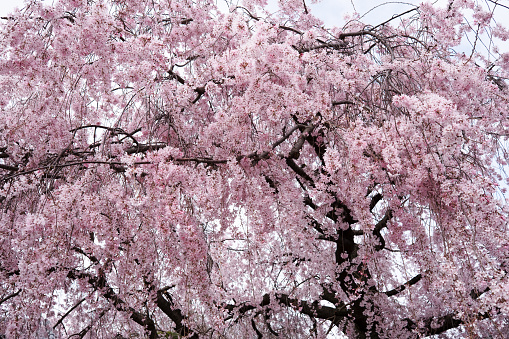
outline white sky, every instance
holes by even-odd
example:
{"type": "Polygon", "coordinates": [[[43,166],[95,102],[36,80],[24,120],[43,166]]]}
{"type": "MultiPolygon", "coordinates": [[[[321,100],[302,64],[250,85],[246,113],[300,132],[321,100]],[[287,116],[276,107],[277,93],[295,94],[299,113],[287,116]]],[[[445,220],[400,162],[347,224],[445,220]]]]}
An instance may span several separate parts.
{"type": "MultiPolygon", "coordinates": [[[[446,6],[449,0],[353,0],[322,0],[317,4],[313,4],[314,0],[305,0],[308,8],[311,12],[324,21],[325,26],[330,27],[334,26],[341,27],[345,24],[344,18],[345,14],[359,13],[362,17],[361,21],[367,24],[375,26],[391,18],[393,15],[401,13],[414,7],[425,1],[429,1],[443,7],[446,6]]],[[[6,16],[16,7],[22,8],[24,4],[24,0],[0,0],[0,16],[6,16]]],[[[501,7],[497,7],[495,11],[495,20],[502,24],[507,22],[506,18],[509,13],[509,9],[501,7]]],[[[503,52],[509,50],[509,42],[503,44],[500,40],[495,42],[503,52]]],[[[465,40],[462,47],[458,52],[463,51],[469,53],[471,49],[470,44],[465,40]]],[[[488,0],[476,0],[479,4],[493,8],[494,5],[488,0]]],[[[220,4],[226,1],[231,2],[241,1],[239,0],[215,0],[220,4]]],[[[509,6],[509,0],[497,0],[504,5],[509,6]]],[[[478,52],[486,53],[480,46],[478,46],[478,52]]],[[[275,3],[279,0],[268,0],[269,4],[275,3]]],[[[40,0],[50,4],[53,0],[40,0]]]]}
{"type": "MultiPolygon", "coordinates": [[[[313,0],[306,0],[307,5],[313,13],[323,20],[327,26],[342,26],[343,22],[343,18],[346,13],[351,13],[356,12],[362,15],[367,13],[362,20],[367,24],[375,25],[389,19],[392,15],[400,13],[420,4],[423,0],[409,0],[399,1],[377,0],[323,0],[318,4],[312,4],[313,0]]],[[[0,0],[0,16],[5,16],[16,7],[23,7],[23,0],[0,0]]],[[[432,2],[437,3],[442,5],[447,4],[447,0],[433,0],[432,2]]],[[[216,0],[221,3],[224,0],[216,0]]],[[[45,0],[46,3],[52,0],[45,0]]],[[[270,3],[275,0],[269,0],[270,3]]]]}
{"type": "Polygon", "coordinates": [[[22,8],[23,4],[23,0],[0,0],[0,16],[5,16],[9,13],[16,7],[22,8]]]}
{"type": "MultiPolygon", "coordinates": [[[[306,0],[307,4],[315,15],[319,16],[325,22],[327,26],[331,26],[335,23],[341,22],[345,13],[349,12],[351,13],[355,11],[362,14],[374,7],[386,3],[366,16],[366,23],[375,24],[382,19],[389,19],[393,14],[398,13],[411,8],[411,5],[417,5],[424,0],[389,1],[385,0],[322,0],[320,4],[311,4],[312,0],[306,0]]],[[[23,0],[0,0],[0,16],[5,16],[15,8],[23,6],[23,0]]],[[[447,0],[440,0],[438,1],[443,3],[447,0]]]]}
{"type": "MultiPolygon", "coordinates": [[[[423,2],[429,1],[440,6],[445,7],[449,0],[351,0],[322,0],[317,4],[313,4],[314,0],[305,0],[308,8],[315,15],[324,21],[325,27],[330,27],[334,26],[341,27],[345,24],[344,16],[355,12],[361,15],[361,21],[369,25],[375,26],[391,18],[393,15],[398,14],[413,8],[423,2]]],[[[7,16],[16,7],[20,8],[24,6],[24,0],[0,0],[0,16],[7,16]]],[[[494,18],[496,22],[507,25],[507,15],[509,15],[509,9],[498,6],[494,12],[494,18]]],[[[489,40],[486,35],[482,35],[480,41],[476,47],[477,51],[487,56],[487,48],[483,44],[489,45],[489,40]]],[[[456,48],[456,52],[463,52],[468,55],[471,51],[472,44],[465,39],[460,46],[456,48]]],[[[509,41],[503,42],[499,40],[493,41],[499,48],[501,52],[509,51],[509,41]]],[[[484,7],[488,6],[493,10],[494,4],[489,0],[477,0],[476,2],[484,7]]],[[[218,4],[229,2],[236,2],[241,0],[216,0],[218,4]]],[[[279,0],[268,0],[270,8],[277,8],[274,4],[279,0]]],[[[496,0],[505,6],[509,6],[509,0],[496,0]]],[[[39,0],[50,4],[53,0],[39,0]]]]}

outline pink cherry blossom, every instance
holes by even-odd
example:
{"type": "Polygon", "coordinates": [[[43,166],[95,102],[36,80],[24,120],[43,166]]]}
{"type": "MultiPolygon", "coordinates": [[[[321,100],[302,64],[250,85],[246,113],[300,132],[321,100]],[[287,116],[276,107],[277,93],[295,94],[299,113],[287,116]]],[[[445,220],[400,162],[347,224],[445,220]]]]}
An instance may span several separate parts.
{"type": "Polygon", "coordinates": [[[149,337],[271,338],[346,337],[353,338],[500,337],[509,331],[509,262],[508,205],[504,195],[509,109],[509,54],[488,41],[489,57],[477,48],[485,37],[508,40],[508,30],[482,2],[452,0],[447,8],[426,3],[384,22],[364,22],[357,14],[343,27],[326,28],[303,0],[278,1],[279,10],[272,14],[266,1],[246,0],[225,10],[217,7],[216,1],[58,0],[50,4],[33,0],[25,8],[1,20],[0,34],[0,337],[112,338],[149,337]],[[477,38],[470,54],[454,52],[463,48],[467,37],[477,38]]]}

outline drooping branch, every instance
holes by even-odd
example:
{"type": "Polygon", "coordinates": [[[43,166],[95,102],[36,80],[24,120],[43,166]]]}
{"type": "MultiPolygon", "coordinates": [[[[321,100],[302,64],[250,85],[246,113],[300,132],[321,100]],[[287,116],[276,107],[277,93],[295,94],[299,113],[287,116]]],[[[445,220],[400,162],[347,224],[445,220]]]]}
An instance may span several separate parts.
{"type": "Polygon", "coordinates": [[[71,336],[68,337],[68,339],[75,337],[82,338],[84,338],[86,335],[92,328],[95,322],[96,322],[104,316],[109,309],[105,309],[101,311],[101,312],[97,317],[96,319],[95,319],[88,325],[79,332],[71,335],[71,336]]]}
{"type": "MultiPolygon", "coordinates": [[[[403,319],[407,324],[405,328],[415,333],[416,331],[423,336],[428,336],[440,334],[465,324],[458,313],[452,312],[439,317],[427,317],[415,321],[408,318],[403,319]]],[[[388,295],[394,291],[400,289],[396,294],[405,289],[405,286],[410,286],[415,284],[422,278],[421,273],[403,285],[394,290],[386,292],[387,296],[396,295],[394,294],[388,295]]],[[[488,311],[469,315],[469,318],[475,318],[478,320],[489,319],[493,315],[488,311]]],[[[470,292],[471,299],[475,300],[491,289],[486,288],[481,291],[475,289],[470,292]]],[[[494,310],[494,313],[499,313],[499,310],[494,310]]]]}
{"type": "MultiPolygon", "coordinates": [[[[8,180],[18,176],[30,174],[38,171],[42,171],[50,169],[58,168],[62,168],[76,166],[81,166],[89,164],[98,164],[109,165],[126,166],[127,164],[121,162],[111,161],[105,161],[85,160],[87,161],[71,162],[67,163],[44,166],[39,167],[12,174],[12,175],[7,176],[2,180],[8,180]]],[[[139,162],[135,162],[134,165],[151,164],[147,161],[141,161],[139,162]]]]}
{"type": "Polygon", "coordinates": [[[327,320],[329,320],[336,324],[349,315],[349,313],[346,307],[334,308],[320,305],[318,301],[310,302],[293,298],[291,298],[288,294],[280,293],[273,294],[275,295],[265,294],[263,297],[261,302],[257,305],[246,303],[241,304],[243,305],[236,305],[226,304],[221,306],[232,314],[235,310],[240,314],[244,314],[249,311],[265,307],[271,304],[271,297],[282,306],[290,307],[301,314],[307,315],[312,318],[327,320]]]}
{"type": "Polygon", "coordinates": [[[348,37],[353,37],[369,35],[378,40],[387,50],[390,54],[392,59],[394,59],[395,58],[393,49],[388,43],[385,38],[369,30],[360,30],[362,31],[341,33],[338,37],[338,39],[343,40],[344,40],[348,37]]]}
{"type": "Polygon", "coordinates": [[[331,43],[321,43],[321,44],[309,47],[301,47],[293,45],[292,46],[294,49],[300,53],[303,53],[321,49],[328,48],[336,50],[344,50],[348,48],[348,44],[342,41],[341,42],[331,43]]]}
{"type": "Polygon", "coordinates": [[[3,169],[9,171],[14,172],[19,170],[19,167],[15,166],[12,166],[4,164],[0,164],[0,169],[3,169]]]}
{"type": "Polygon", "coordinates": [[[63,315],[62,316],[53,327],[54,330],[58,325],[62,323],[65,318],[74,310],[86,300],[86,298],[82,298],[81,300],[72,307],[63,315]]]}
{"type": "Polygon", "coordinates": [[[401,285],[396,288],[386,292],[383,292],[389,297],[394,296],[405,290],[406,288],[416,284],[417,283],[422,279],[422,275],[420,274],[419,274],[414,277],[402,285],[401,285]]]}
{"type": "Polygon", "coordinates": [[[374,235],[378,238],[379,244],[375,246],[375,250],[379,251],[385,248],[385,240],[381,234],[381,230],[387,227],[387,223],[392,219],[393,215],[392,210],[388,209],[385,214],[383,218],[376,224],[374,229],[373,231],[373,235],[374,235]]]}
{"type": "MultiPolygon", "coordinates": [[[[47,165],[25,170],[20,172],[18,167],[0,164],[0,169],[5,169],[15,173],[7,175],[2,179],[7,181],[16,177],[34,173],[38,171],[44,171],[59,168],[63,168],[75,166],[82,166],[90,164],[99,164],[108,165],[118,172],[123,172],[127,168],[128,164],[123,162],[115,161],[81,160],[83,161],[73,161],[65,163],[47,165]]],[[[159,150],[168,146],[164,143],[153,143],[149,144],[140,144],[130,147],[124,151],[128,154],[141,153],[153,150],[159,150]]],[[[228,159],[216,159],[200,157],[173,158],[172,160],[176,162],[191,162],[209,164],[223,164],[228,163],[228,159]]],[[[265,151],[260,154],[256,151],[249,154],[237,156],[235,160],[240,161],[245,158],[249,158],[255,161],[263,159],[267,159],[270,155],[269,151],[265,151]]],[[[271,148],[274,149],[289,138],[302,125],[295,125],[292,129],[271,145],[271,148]]],[[[75,131],[80,129],[94,127],[108,129],[110,128],[99,125],[89,125],[79,127],[71,131],[75,131]]],[[[140,165],[151,164],[151,161],[137,161],[132,165],[140,165]]],[[[122,132],[122,134],[131,135],[126,132],[122,132]]],[[[123,130],[112,129],[118,132],[123,130]]]]}
{"type": "Polygon", "coordinates": [[[298,159],[300,155],[300,152],[303,146],[305,141],[308,134],[312,132],[316,125],[310,124],[303,129],[300,136],[294,144],[287,157],[290,158],[294,159],[298,159]]]}
{"type": "Polygon", "coordinates": [[[150,317],[139,312],[130,306],[115,293],[113,289],[108,285],[104,276],[97,276],[81,271],[75,269],[71,269],[66,276],[72,280],[86,280],[95,290],[99,290],[104,298],[111,302],[112,305],[119,311],[128,313],[133,321],[142,326],[149,332],[149,338],[154,339],[158,338],[157,330],[154,322],[150,317]]]}
{"type": "Polygon", "coordinates": [[[148,144],[138,144],[129,148],[125,149],[125,152],[130,155],[132,154],[139,153],[143,153],[149,151],[153,151],[161,149],[167,147],[167,143],[152,143],[148,144]]]}
{"type": "Polygon", "coordinates": [[[369,208],[370,208],[370,211],[372,211],[376,205],[383,197],[379,192],[372,197],[369,208]]]}
{"type": "Polygon", "coordinates": [[[352,101],[348,100],[342,100],[340,101],[334,101],[332,102],[332,106],[347,105],[352,105],[356,104],[352,101]]]}
{"type": "Polygon", "coordinates": [[[251,319],[251,324],[253,329],[257,335],[257,338],[259,339],[263,338],[263,334],[259,331],[254,320],[254,318],[251,319]]]}
{"type": "Polygon", "coordinates": [[[195,333],[183,323],[184,319],[182,312],[178,309],[173,308],[171,298],[164,288],[157,291],[156,303],[160,310],[164,313],[174,322],[175,326],[175,331],[181,336],[185,336],[195,339],[199,336],[195,333]],[[166,299],[168,297],[169,301],[166,299]]]}
{"type": "Polygon", "coordinates": [[[414,11],[417,11],[419,8],[419,6],[416,6],[416,7],[401,13],[393,15],[391,18],[381,23],[376,26],[373,27],[369,30],[374,30],[389,23],[390,22],[398,18],[414,11]]]}
{"type": "Polygon", "coordinates": [[[12,298],[13,298],[20,294],[22,290],[21,289],[16,292],[10,294],[0,300],[0,305],[12,298]]]}
{"type": "Polygon", "coordinates": [[[74,132],[73,133],[82,129],[91,128],[95,128],[104,129],[108,131],[113,135],[122,134],[129,138],[133,140],[134,143],[138,145],[138,141],[134,138],[134,134],[135,134],[141,130],[139,129],[138,129],[130,133],[123,130],[123,129],[119,128],[115,128],[94,124],[89,124],[91,125],[86,125],[75,128],[69,131],[72,132],[74,132]]]}
{"type": "Polygon", "coordinates": [[[298,175],[304,179],[313,187],[314,187],[314,182],[312,178],[304,171],[304,169],[297,165],[293,159],[291,158],[287,158],[286,161],[287,165],[298,175]]]}
{"type": "MultiPolygon", "coordinates": [[[[463,320],[459,319],[457,313],[450,313],[440,317],[429,317],[418,321],[414,321],[407,318],[403,320],[407,322],[407,325],[404,327],[410,332],[415,332],[419,333],[419,337],[425,337],[433,335],[437,335],[458,327],[464,324],[463,320]]],[[[487,313],[478,314],[477,317],[479,319],[485,319],[489,317],[489,313],[485,312],[487,313]]]]}

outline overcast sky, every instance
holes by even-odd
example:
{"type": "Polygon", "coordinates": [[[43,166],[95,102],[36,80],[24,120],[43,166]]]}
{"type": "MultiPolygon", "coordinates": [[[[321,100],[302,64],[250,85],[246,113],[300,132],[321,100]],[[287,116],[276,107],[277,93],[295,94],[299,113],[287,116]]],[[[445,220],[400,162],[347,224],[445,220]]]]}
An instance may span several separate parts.
{"type": "MultiPolygon", "coordinates": [[[[329,27],[336,26],[340,27],[344,25],[344,14],[356,12],[363,16],[362,21],[367,24],[375,26],[389,19],[395,14],[401,13],[418,5],[425,0],[403,0],[399,1],[377,0],[323,0],[318,4],[312,4],[313,0],[306,0],[307,5],[313,13],[324,21],[325,25],[329,27]]],[[[15,7],[23,7],[23,0],[0,0],[0,16],[7,16],[15,7]]],[[[495,20],[499,19],[498,21],[503,24],[507,22],[506,17],[509,13],[509,9],[498,7],[495,13],[495,20]]],[[[446,6],[449,0],[432,0],[431,2],[435,3],[441,6],[446,6]]],[[[509,43],[503,44],[497,41],[501,50],[509,50],[509,43]]],[[[462,48],[469,53],[470,49],[469,42],[465,41],[462,48]]],[[[477,2],[493,7],[493,4],[487,0],[477,2]]],[[[501,3],[509,5],[509,0],[499,0],[501,3]]],[[[269,0],[269,3],[278,1],[276,0],[269,0]]],[[[43,0],[50,3],[54,0],[43,0]]],[[[215,0],[221,3],[225,0],[215,0]]]]}
{"type": "Polygon", "coordinates": [[[23,0],[0,0],[0,16],[5,16],[10,12],[16,7],[22,7],[23,5],[23,0]]]}
{"type": "MultiPolygon", "coordinates": [[[[351,13],[356,12],[362,14],[366,13],[372,9],[374,9],[365,16],[365,22],[374,25],[387,19],[396,13],[400,13],[417,5],[424,0],[389,1],[385,0],[323,0],[318,4],[311,4],[312,0],[307,0],[308,5],[313,13],[319,17],[325,22],[327,26],[340,25],[343,23],[343,16],[347,13],[351,13]]],[[[23,0],[0,0],[0,16],[5,16],[15,8],[23,6],[23,0]]],[[[447,0],[439,0],[433,2],[447,3],[447,0]]]]}
{"type": "MultiPolygon", "coordinates": [[[[377,6],[381,5],[366,16],[366,23],[375,24],[375,22],[385,17],[389,19],[392,14],[401,12],[412,7],[412,5],[418,5],[422,0],[391,1],[383,0],[324,0],[319,4],[311,4],[311,0],[307,0],[308,5],[311,9],[313,13],[321,18],[329,26],[341,22],[345,13],[349,12],[351,13],[355,11],[362,14],[377,6]]],[[[0,16],[5,16],[15,8],[23,6],[23,0],[0,0],[0,16]]],[[[446,0],[439,0],[442,2],[446,2],[446,0]]]]}

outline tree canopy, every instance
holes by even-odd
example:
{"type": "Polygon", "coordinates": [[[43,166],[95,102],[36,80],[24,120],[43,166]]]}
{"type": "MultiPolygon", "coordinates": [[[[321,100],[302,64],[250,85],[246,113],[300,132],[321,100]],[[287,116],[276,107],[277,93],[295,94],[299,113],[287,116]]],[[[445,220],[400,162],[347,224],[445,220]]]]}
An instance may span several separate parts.
{"type": "Polygon", "coordinates": [[[509,54],[498,50],[499,42],[509,39],[509,31],[493,19],[493,11],[509,11],[496,1],[451,0],[444,8],[426,2],[378,23],[366,23],[353,14],[343,27],[327,27],[310,12],[305,0],[281,0],[277,11],[269,11],[264,0],[245,0],[221,10],[213,0],[55,0],[52,6],[33,0],[0,23],[0,337],[125,338],[137,337],[160,338],[307,338],[345,335],[350,338],[416,338],[434,335],[464,337],[500,337],[509,332],[509,256],[508,205],[504,196],[507,136],[509,131],[509,93],[507,87],[509,54]]]}

